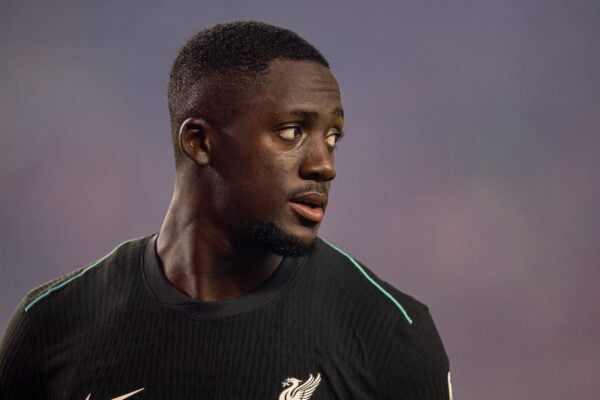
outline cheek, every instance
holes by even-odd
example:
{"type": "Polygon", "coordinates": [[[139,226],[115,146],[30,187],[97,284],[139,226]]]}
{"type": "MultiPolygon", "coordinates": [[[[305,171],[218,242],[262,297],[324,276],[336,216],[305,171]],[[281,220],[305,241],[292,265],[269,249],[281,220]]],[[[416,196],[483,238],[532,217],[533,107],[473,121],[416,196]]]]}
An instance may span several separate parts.
{"type": "Polygon", "coordinates": [[[289,179],[293,175],[293,171],[296,166],[294,161],[298,158],[295,151],[283,148],[281,148],[281,143],[277,142],[272,135],[265,135],[266,137],[255,150],[247,164],[249,168],[248,173],[256,179],[259,179],[267,184],[271,184],[276,187],[282,183],[275,182],[289,179]]]}
{"type": "Polygon", "coordinates": [[[284,160],[272,158],[266,159],[258,159],[245,176],[239,201],[249,205],[259,213],[265,215],[274,213],[286,206],[291,189],[294,187],[292,182],[289,165],[284,160]]]}
{"type": "Polygon", "coordinates": [[[299,175],[297,161],[299,157],[296,151],[278,147],[278,142],[274,141],[271,136],[265,135],[260,142],[249,142],[244,145],[228,149],[228,154],[223,154],[227,159],[221,164],[222,176],[230,191],[233,200],[239,208],[260,210],[279,208],[285,203],[291,190],[296,189],[298,185],[294,181],[299,175]]]}
{"type": "Polygon", "coordinates": [[[278,160],[268,160],[267,162],[263,162],[256,166],[257,167],[253,172],[249,182],[253,182],[252,186],[252,190],[256,195],[261,197],[265,200],[276,201],[288,190],[287,173],[285,169],[285,164],[277,161],[278,160]]]}
{"type": "Polygon", "coordinates": [[[288,190],[297,186],[295,181],[299,176],[298,172],[299,168],[297,164],[297,158],[291,151],[286,153],[272,154],[270,158],[263,163],[263,173],[266,177],[268,182],[273,190],[277,191],[288,190]]]}

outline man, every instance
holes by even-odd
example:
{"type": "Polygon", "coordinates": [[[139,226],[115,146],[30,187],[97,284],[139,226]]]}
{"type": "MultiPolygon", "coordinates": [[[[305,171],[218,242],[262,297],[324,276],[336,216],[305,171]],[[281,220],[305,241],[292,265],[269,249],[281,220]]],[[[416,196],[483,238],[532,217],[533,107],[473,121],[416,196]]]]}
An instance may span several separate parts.
{"type": "Polygon", "coordinates": [[[254,22],[222,24],[198,33],[184,45],[173,64],[169,84],[169,107],[176,164],[176,181],[172,200],[159,234],[125,242],[101,260],[31,291],[17,309],[0,349],[0,398],[5,399],[271,399],[449,399],[448,360],[426,306],[386,284],[348,254],[316,236],[326,208],[330,184],[335,177],[334,156],[337,141],[342,137],[343,112],[339,88],[326,60],[315,48],[289,30],[254,22]]]}

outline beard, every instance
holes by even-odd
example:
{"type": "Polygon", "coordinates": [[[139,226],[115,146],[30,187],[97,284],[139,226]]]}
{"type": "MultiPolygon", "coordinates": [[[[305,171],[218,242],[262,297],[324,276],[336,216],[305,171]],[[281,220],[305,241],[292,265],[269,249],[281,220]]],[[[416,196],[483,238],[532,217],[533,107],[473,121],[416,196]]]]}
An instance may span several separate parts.
{"type": "Polygon", "coordinates": [[[256,246],[268,251],[279,255],[292,257],[297,256],[305,256],[314,252],[317,247],[317,241],[316,237],[309,243],[303,243],[292,236],[285,233],[272,222],[256,222],[246,224],[244,231],[244,247],[251,247],[256,248],[256,246]]]}

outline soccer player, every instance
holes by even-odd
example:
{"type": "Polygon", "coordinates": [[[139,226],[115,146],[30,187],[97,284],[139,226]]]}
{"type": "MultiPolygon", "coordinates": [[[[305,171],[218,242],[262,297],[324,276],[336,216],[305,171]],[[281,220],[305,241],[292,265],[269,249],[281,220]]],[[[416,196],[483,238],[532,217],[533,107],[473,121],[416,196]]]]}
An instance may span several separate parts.
{"type": "Polygon", "coordinates": [[[16,310],[0,348],[0,398],[5,400],[44,399],[100,400],[113,399],[395,399],[450,399],[448,360],[426,306],[386,283],[346,252],[316,236],[327,207],[329,188],[336,175],[334,160],[337,142],[343,137],[344,114],[338,84],[324,57],[311,45],[290,30],[256,22],[237,22],[218,25],[198,33],[183,46],[171,68],[168,96],[176,171],[174,194],[159,233],[123,243],[103,258],[31,291],[16,310]]]}

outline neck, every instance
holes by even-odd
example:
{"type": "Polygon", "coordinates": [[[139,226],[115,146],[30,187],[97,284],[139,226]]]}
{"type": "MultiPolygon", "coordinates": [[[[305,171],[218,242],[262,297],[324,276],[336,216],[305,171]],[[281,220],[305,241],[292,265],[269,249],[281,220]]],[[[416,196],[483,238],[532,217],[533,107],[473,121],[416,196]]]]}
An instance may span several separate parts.
{"type": "Polygon", "coordinates": [[[176,189],[157,239],[157,254],[162,263],[167,280],[175,287],[192,298],[208,301],[216,301],[237,297],[251,291],[269,278],[283,260],[281,256],[263,250],[235,248],[231,239],[209,217],[200,214],[210,209],[206,205],[183,199],[176,189]]]}

